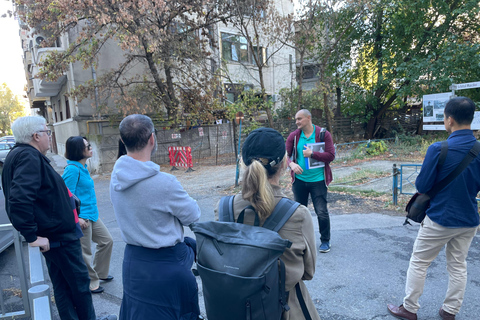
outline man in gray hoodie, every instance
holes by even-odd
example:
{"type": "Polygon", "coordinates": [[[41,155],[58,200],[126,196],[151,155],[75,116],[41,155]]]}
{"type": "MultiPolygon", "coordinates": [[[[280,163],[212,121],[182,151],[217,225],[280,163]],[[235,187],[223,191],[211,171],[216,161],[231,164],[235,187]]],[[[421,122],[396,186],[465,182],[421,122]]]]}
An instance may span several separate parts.
{"type": "Polygon", "coordinates": [[[147,116],[135,114],[127,117],[120,124],[120,135],[128,153],[118,159],[111,174],[110,195],[116,217],[123,239],[126,243],[123,265],[123,297],[119,319],[181,319],[196,320],[199,315],[198,292],[196,281],[191,271],[195,252],[195,240],[184,236],[183,227],[199,220],[200,210],[195,200],[190,197],[173,175],[160,172],[160,167],[150,160],[157,147],[156,136],[152,120],[147,116]]]}

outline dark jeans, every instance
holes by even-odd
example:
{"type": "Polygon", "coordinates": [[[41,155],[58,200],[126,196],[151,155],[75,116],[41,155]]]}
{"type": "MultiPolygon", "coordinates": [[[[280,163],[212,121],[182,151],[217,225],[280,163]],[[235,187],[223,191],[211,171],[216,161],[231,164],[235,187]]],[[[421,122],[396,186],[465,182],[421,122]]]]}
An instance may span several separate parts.
{"type": "Polygon", "coordinates": [[[52,283],[54,292],[55,300],[61,320],[95,320],[96,316],[89,287],[90,281],[87,268],[83,259],[80,241],[76,241],[62,242],[59,247],[52,248],[48,251],[43,253],[52,283]]]}
{"type": "Polygon", "coordinates": [[[320,237],[321,243],[330,241],[330,222],[329,215],[327,207],[327,188],[324,181],[314,182],[306,182],[299,179],[295,179],[292,188],[294,195],[295,200],[306,207],[308,204],[308,197],[310,193],[312,201],[317,217],[319,225],[320,237]]]}

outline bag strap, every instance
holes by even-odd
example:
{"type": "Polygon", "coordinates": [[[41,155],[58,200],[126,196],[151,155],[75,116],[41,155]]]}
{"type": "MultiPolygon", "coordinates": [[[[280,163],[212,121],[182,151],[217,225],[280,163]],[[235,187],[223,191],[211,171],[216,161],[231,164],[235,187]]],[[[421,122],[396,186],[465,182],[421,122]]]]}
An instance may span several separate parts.
{"type": "Polygon", "coordinates": [[[324,142],[325,134],[326,130],[325,128],[321,128],[320,135],[320,142],[324,142]]]}
{"type": "Polygon", "coordinates": [[[446,177],[437,184],[429,191],[426,193],[431,199],[440,191],[450,183],[469,165],[471,161],[477,157],[480,151],[480,142],[476,141],[473,147],[469,151],[465,157],[459,165],[446,177]]]}
{"type": "Polygon", "coordinates": [[[300,204],[294,201],[287,198],[282,198],[276,205],[274,210],[270,216],[266,220],[263,225],[263,227],[277,232],[279,231],[293,214],[300,204]]]}
{"type": "Polygon", "coordinates": [[[280,272],[279,286],[280,294],[280,303],[284,311],[288,311],[291,309],[290,308],[287,303],[288,303],[288,294],[285,289],[286,275],[286,268],[284,262],[280,259],[278,259],[278,261],[280,272]]]}
{"type": "Polygon", "coordinates": [[[438,162],[437,165],[437,171],[439,172],[443,166],[444,162],[445,162],[448,151],[448,141],[444,140],[446,141],[442,141],[441,145],[441,149],[438,162]]]}
{"type": "Polygon", "coordinates": [[[312,320],[304,299],[299,283],[298,282],[295,286],[297,298],[301,307],[303,313],[306,320],[312,320]]]}
{"type": "Polygon", "coordinates": [[[235,196],[231,196],[225,196],[221,198],[219,205],[219,221],[228,222],[234,222],[233,205],[233,201],[235,196]]]}

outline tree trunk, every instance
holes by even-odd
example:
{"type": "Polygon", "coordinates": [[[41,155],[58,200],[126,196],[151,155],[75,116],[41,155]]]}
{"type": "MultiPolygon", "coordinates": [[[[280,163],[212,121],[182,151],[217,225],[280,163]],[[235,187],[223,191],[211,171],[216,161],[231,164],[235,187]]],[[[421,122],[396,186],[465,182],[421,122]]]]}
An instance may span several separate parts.
{"type": "Polygon", "coordinates": [[[328,97],[326,92],[323,93],[324,107],[324,115],[325,117],[327,130],[332,134],[332,136],[334,135],[333,131],[331,115],[330,116],[330,111],[328,107],[328,97]]]}
{"type": "Polygon", "coordinates": [[[300,59],[299,72],[297,81],[298,85],[298,96],[296,109],[298,113],[298,111],[304,108],[303,103],[303,76],[304,72],[303,69],[304,57],[304,51],[300,52],[300,59]]]}
{"type": "Polygon", "coordinates": [[[341,112],[341,89],[340,87],[336,87],[337,102],[336,113],[335,115],[338,117],[341,117],[342,113],[341,112]]]}
{"type": "Polygon", "coordinates": [[[270,127],[273,128],[273,118],[271,110],[269,106],[268,105],[268,101],[265,88],[264,81],[263,72],[263,68],[264,67],[260,66],[258,68],[260,84],[261,88],[262,98],[265,110],[266,111],[269,124],[270,127]]]}
{"type": "Polygon", "coordinates": [[[373,116],[368,120],[367,124],[364,137],[366,139],[373,139],[377,122],[377,116],[373,116]]]}

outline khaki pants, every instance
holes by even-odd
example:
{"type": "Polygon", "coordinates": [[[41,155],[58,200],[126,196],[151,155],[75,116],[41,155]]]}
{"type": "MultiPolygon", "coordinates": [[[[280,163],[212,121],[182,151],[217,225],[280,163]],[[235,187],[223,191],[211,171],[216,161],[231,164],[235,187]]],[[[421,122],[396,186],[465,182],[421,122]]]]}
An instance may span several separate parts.
{"type": "Polygon", "coordinates": [[[447,268],[449,275],[449,280],[447,292],[443,305],[444,311],[453,314],[457,314],[462,304],[467,280],[467,265],[466,260],[471,242],[477,231],[477,227],[469,228],[446,228],[434,222],[427,215],[424,221],[423,221],[414,244],[407,275],[406,288],[405,287],[406,294],[403,304],[406,310],[416,313],[420,307],[418,301],[423,292],[427,269],[443,247],[446,245],[446,250],[447,268]]]}
{"type": "Polygon", "coordinates": [[[82,248],[82,255],[86,265],[87,265],[88,271],[90,278],[90,290],[99,288],[100,278],[105,278],[108,276],[111,257],[113,246],[113,240],[111,235],[103,223],[100,218],[95,222],[89,221],[89,227],[83,230],[84,236],[80,239],[82,248]],[[92,263],[92,242],[96,243],[95,255],[93,259],[93,266],[92,263]]]}

